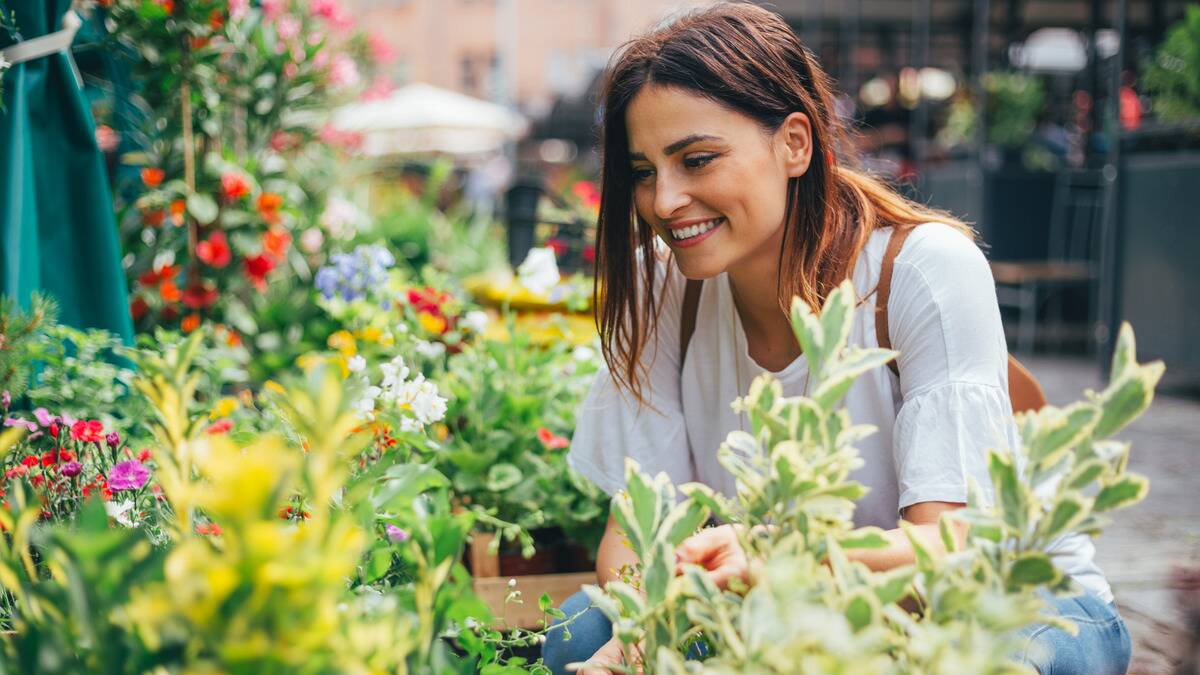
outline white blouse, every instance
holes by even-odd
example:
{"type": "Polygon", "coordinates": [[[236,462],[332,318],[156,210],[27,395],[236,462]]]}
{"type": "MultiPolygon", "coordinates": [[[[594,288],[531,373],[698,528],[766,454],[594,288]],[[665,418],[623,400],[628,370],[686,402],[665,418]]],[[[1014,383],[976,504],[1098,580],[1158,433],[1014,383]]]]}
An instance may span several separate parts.
{"type": "MultiPolygon", "coordinates": [[[[963,234],[944,224],[928,223],[913,231],[895,260],[888,311],[893,348],[898,351],[899,379],[885,366],[862,375],[849,390],[844,403],[854,423],[874,425],[879,431],[856,444],[865,464],[850,476],[871,489],[854,511],[857,526],[896,527],[901,509],[926,501],[967,502],[968,475],[974,477],[990,500],[993,493],[987,471],[987,448],[1016,448],[1020,441],[1012,416],[1007,383],[1007,351],[990,268],[980,249],[963,234]]],[[[633,457],[648,474],[667,473],[676,484],[698,481],[732,497],[736,492],[735,478],[717,462],[716,452],[730,430],[750,428],[745,416],[734,412],[730,405],[764,369],[749,356],[746,336],[735,308],[726,273],[705,281],[699,302],[695,330],[681,371],[679,363],[679,335],[685,279],[674,265],[659,265],[661,309],[657,331],[642,353],[648,376],[643,385],[646,407],[618,389],[602,368],[577,413],[577,424],[568,457],[570,466],[612,495],[624,486],[624,458],[633,457]]],[[[1058,541],[1054,551],[1056,565],[1106,602],[1113,600],[1109,586],[1093,561],[1094,548],[1089,536],[1072,534],[1058,541]]],[[[875,289],[891,228],[874,232],[855,266],[853,281],[860,298],[875,289]]],[[[869,300],[857,307],[849,343],[868,348],[876,347],[874,303],[869,300]]],[[[808,364],[803,354],[775,375],[787,396],[807,394],[808,364]]]]}

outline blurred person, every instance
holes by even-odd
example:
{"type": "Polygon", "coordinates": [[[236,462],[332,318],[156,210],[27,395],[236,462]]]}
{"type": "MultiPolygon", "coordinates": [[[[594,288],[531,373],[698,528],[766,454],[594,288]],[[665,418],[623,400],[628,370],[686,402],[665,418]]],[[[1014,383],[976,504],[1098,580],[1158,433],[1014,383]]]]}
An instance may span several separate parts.
{"type": "MultiPolygon", "coordinates": [[[[883,367],[863,375],[848,392],[844,403],[854,422],[881,430],[858,444],[864,465],[851,476],[870,488],[855,510],[855,525],[888,528],[889,547],[847,552],[876,571],[913,563],[914,551],[897,524],[898,517],[911,522],[933,550],[941,550],[937,524],[942,514],[965,505],[969,478],[989,487],[986,448],[1019,444],[1008,393],[1006,348],[991,272],[967,225],[898,195],[882,183],[836,158],[844,136],[835,118],[831,81],[780,16],[751,4],[720,4],[678,20],[627,43],[611,65],[603,97],[603,185],[597,233],[596,279],[605,294],[597,310],[605,365],[580,407],[568,462],[611,495],[623,488],[625,460],[633,457],[651,475],[665,472],[677,484],[699,481],[727,495],[736,494],[736,480],[716,461],[716,450],[729,432],[747,424],[730,406],[761,372],[773,372],[788,397],[807,393],[807,364],[792,331],[787,312],[794,295],[815,310],[841,282],[851,280],[860,298],[849,344],[869,349],[889,341],[899,352],[897,372],[883,367]],[[894,259],[888,322],[876,324],[875,297],[885,256],[894,259]],[[685,308],[694,309],[694,333],[684,338],[685,308]]],[[[1089,617],[1076,637],[1045,629],[1036,634],[1043,673],[1123,673],[1131,654],[1128,635],[1087,535],[1070,534],[1055,549],[1055,562],[1087,592],[1079,597],[1052,601],[1050,609],[1070,618],[1089,617]]],[[[617,665],[623,652],[608,620],[580,591],[563,603],[573,638],[551,628],[543,650],[544,663],[556,674],[575,661],[617,665]]],[[[603,586],[636,559],[611,516],[597,554],[597,578],[603,586]]]]}

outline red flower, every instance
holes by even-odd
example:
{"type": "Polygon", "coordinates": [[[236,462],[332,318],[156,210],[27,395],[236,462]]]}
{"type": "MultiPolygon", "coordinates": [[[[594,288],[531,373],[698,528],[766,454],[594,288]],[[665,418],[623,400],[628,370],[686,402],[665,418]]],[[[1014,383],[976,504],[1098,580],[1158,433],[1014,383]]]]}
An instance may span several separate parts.
{"type": "Polygon", "coordinates": [[[153,286],[161,281],[173,278],[179,271],[178,267],[170,265],[163,265],[139,276],[139,283],[146,286],[153,286]]]}
{"type": "Polygon", "coordinates": [[[222,12],[215,8],[209,15],[208,22],[212,30],[217,31],[221,30],[225,23],[225,18],[222,12]]]}
{"type": "Polygon", "coordinates": [[[41,460],[42,465],[47,467],[51,466],[55,464],[57,460],[57,453],[54,449],[46,452],[42,455],[41,460]]]}
{"type": "Polygon", "coordinates": [[[565,241],[556,238],[552,238],[546,242],[547,247],[552,249],[556,257],[561,257],[567,252],[568,247],[565,241]]]}
{"type": "Polygon", "coordinates": [[[190,285],[183,293],[182,301],[184,305],[192,309],[203,309],[208,307],[215,303],[219,296],[219,292],[216,287],[207,283],[201,282],[190,285]]]}
{"type": "Polygon", "coordinates": [[[586,263],[591,264],[595,262],[595,246],[591,244],[586,244],[582,250],[582,258],[586,263]]]}
{"type": "Polygon", "coordinates": [[[61,462],[69,462],[75,460],[75,456],[74,453],[68,450],[60,448],[58,451],[58,460],[61,462]]]}
{"type": "Polygon", "coordinates": [[[540,427],[537,433],[539,441],[548,449],[560,449],[568,447],[569,441],[567,438],[554,435],[551,431],[544,427],[540,427]]]}
{"type": "Polygon", "coordinates": [[[441,314],[441,305],[449,301],[451,297],[448,293],[440,292],[430,287],[426,287],[423,289],[409,289],[407,293],[408,302],[419,313],[424,312],[439,315],[441,314]]]}
{"type": "Polygon", "coordinates": [[[23,466],[29,468],[33,468],[39,465],[40,461],[38,457],[34,455],[30,455],[23,458],[22,463],[23,466]]]}
{"type": "Polygon", "coordinates": [[[143,184],[148,188],[157,188],[162,182],[166,174],[162,169],[146,167],[141,169],[140,174],[143,184]]]}
{"type": "Polygon", "coordinates": [[[135,297],[130,303],[130,313],[133,320],[136,321],[140,320],[142,316],[144,316],[149,309],[149,306],[143,298],[139,297],[135,297]]]}
{"type": "Polygon", "coordinates": [[[232,429],[233,425],[232,421],[228,419],[221,419],[205,428],[205,433],[209,435],[217,435],[226,433],[232,429]]]}
{"type": "Polygon", "coordinates": [[[185,333],[189,333],[199,328],[201,322],[200,315],[193,313],[184,318],[181,323],[181,330],[185,333]]]}
{"type": "Polygon", "coordinates": [[[572,187],[572,191],[575,195],[587,208],[598,208],[600,201],[600,194],[593,183],[581,180],[576,182],[572,187]]]}
{"type": "Polygon", "coordinates": [[[104,440],[103,424],[97,420],[91,420],[87,421],[81,420],[74,423],[71,428],[70,434],[72,439],[83,442],[92,442],[99,443],[104,440]]]}
{"type": "Polygon", "coordinates": [[[159,286],[159,293],[163,300],[170,303],[179,301],[182,297],[182,292],[178,287],[173,280],[164,280],[159,286]]]}
{"type": "Polygon", "coordinates": [[[49,427],[49,432],[52,438],[57,439],[59,435],[59,427],[57,423],[52,423],[49,427]]]}
{"type": "Polygon", "coordinates": [[[138,461],[144,463],[150,460],[152,456],[151,450],[147,448],[148,449],[143,449],[138,453],[137,458],[138,461]]]}
{"type": "Polygon", "coordinates": [[[222,194],[227,202],[233,202],[250,194],[250,185],[246,178],[243,174],[235,172],[231,172],[221,175],[222,194]]]}
{"type": "Polygon", "coordinates": [[[215,523],[209,523],[205,524],[198,524],[195,529],[196,533],[200,535],[211,536],[218,536],[222,534],[222,529],[215,523]]]}
{"type": "Polygon", "coordinates": [[[153,227],[159,227],[163,224],[165,217],[165,212],[160,209],[143,212],[143,224],[153,227]]]}
{"type": "Polygon", "coordinates": [[[179,316],[179,310],[173,306],[166,306],[160,312],[160,317],[162,320],[167,322],[172,321],[179,316]]]}
{"type": "Polygon", "coordinates": [[[291,236],[288,231],[278,227],[272,227],[262,235],[262,245],[265,253],[275,259],[280,261],[284,258],[291,243],[291,236]]]}
{"type": "Polygon", "coordinates": [[[247,276],[257,289],[261,292],[266,290],[265,278],[270,271],[275,267],[275,262],[271,257],[261,254],[251,257],[244,258],[244,269],[247,276]]]}
{"type": "Polygon", "coordinates": [[[205,240],[198,243],[196,249],[197,258],[210,267],[223,268],[231,262],[232,254],[227,238],[222,231],[216,231],[205,240]]]}
{"type": "Polygon", "coordinates": [[[269,224],[275,224],[279,222],[279,209],[282,205],[283,199],[281,195],[269,192],[265,192],[259,196],[257,203],[257,208],[261,217],[269,224]]]}

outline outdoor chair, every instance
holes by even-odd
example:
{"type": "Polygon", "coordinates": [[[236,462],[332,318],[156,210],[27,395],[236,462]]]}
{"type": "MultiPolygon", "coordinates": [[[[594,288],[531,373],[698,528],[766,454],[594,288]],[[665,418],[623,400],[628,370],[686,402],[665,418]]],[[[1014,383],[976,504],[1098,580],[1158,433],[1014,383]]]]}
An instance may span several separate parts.
{"type": "Polygon", "coordinates": [[[1100,170],[1064,169],[1056,177],[1046,260],[993,261],[991,265],[1000,306],[1016,308],[1017,313],[1016,352],[1032,353],[1037,336],[1039,311],[1046,302],[1044,329],[1053,321],[1053,334],[1059,343],[1067,326],[1063,300],[1068,288],[1082,288],[1086,303],[1083,328],[1087,339],[1090,343],[1096,306],[1099,252],[1105,213],[1107,183],[1100,170]]]}

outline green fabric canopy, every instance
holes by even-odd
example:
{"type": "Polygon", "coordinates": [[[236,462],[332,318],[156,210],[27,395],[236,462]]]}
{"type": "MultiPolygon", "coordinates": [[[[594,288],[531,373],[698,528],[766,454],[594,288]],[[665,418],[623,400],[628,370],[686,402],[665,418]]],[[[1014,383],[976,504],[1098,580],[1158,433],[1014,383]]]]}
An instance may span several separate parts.
{"type": "MultiPolygon", "coordinates": [[[[0,277],[3,293],[27,305],[32,291],[39,290],[56,298],[61,306],[61,321],[67,325],[108,329],[130,344],[133,333],[110,188],[102,155],[95,138],[95,123],[68,53],[60,52],[14,65],[4,74],[4,111],[0,111],[0,277]]],[[[22,40],[28,40],[58,31],[72,0],[20,0],[11,4],[22,40]]],[[[9,46],[7,37],[0,32],[0,49],[9,46]]]]}

